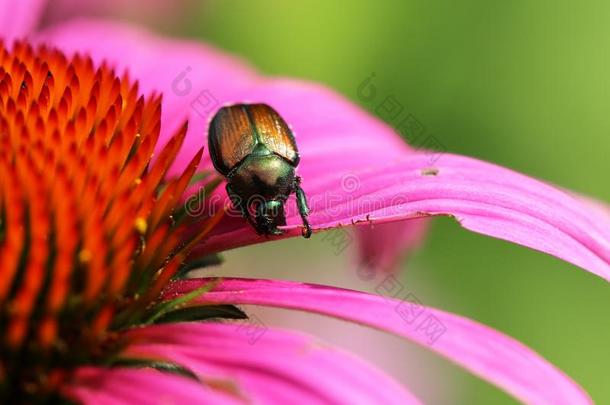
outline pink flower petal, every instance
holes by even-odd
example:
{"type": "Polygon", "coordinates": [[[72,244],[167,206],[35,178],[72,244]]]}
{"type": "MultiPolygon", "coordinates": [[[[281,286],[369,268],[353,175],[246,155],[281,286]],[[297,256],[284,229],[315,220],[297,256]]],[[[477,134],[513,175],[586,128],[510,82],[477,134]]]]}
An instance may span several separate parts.
{"type": "Polygon", "coordinates": [[[64,389],[66,395],[86,405],[122,405],[145,404],[164,404],[171,405],[208,403],[234,405],[243,403],[242,401],[225,393],[214,390],[188,378],[151,369],[106,368],[84,367],[76,371],[72,384],[64,389]]]}
{"type": "MultiPolygon", "coordinates": [[[[449,215],[455,217],[462,226],[469,230],[520,244],[555,256],[589,271],[610,281],[610,229],[605,212],[590,202],[586,203],[558,188],[507,169],[471,158],[445,154],[431,167],[428,155],[419,151],[383,167],[354,169],[351,174],[358,177],[360,186],[355,192],[345,192],[341,185],[343,178],[340,166],[349,164],[346,157],[342,162],[335,156],[336,169],[323,170],[303,162],[303,177],[310,180],[303,186],[309,197],[312,211],[310,221],[315,230],[359,223],[381,223],[433,215],[449,215]]],[[[231,218],[206,242],[208,251],[216,251],[251,243],[255,240],[238,218],[231,218]]],[[[290,235],[299,235],[299,218],[294,205],[290,205],[288,211],[290,215],[288,222],[294,225],[290,235]]]]}
{"type": "MultiPolygon", "coordinates": [[[[426,152],[412,153],[392,129],[370,116],[329,90],[314,84],[280,79],[264,79],[236,60],[199,44],[160,39],[147,33],[124,26],[100,22],[83,21],[61,26],[43,33],[41,39],[55,43],[69,51],[90,51],[96,60],[107,59],[121,68],[128,68],[141,82],[145,91],[159,90],[165,92],[163,131],[166,137],[187,114],[191,124],[180,158],[185,163],[203,143],[209,117],[221,105],[227,102],[257,101],[272,104],[295,129],[302,158],[299,170],[312,209],[311,224],[318,230],[360,222],[389,222],[431,215],[452,215],[467,229],[520,244],[553,255],[590,271],[606,279],[610,279],[610,228],[603,228],[600,212],[552,186],[497,166],[476,160],[447,154],[432,156],[426,152]]],[[[240,218],[225,218],[202,249],[210,253],[268,240],[258,235],[240,218]]],[[[300,235],[300,222],[293,198],[288,203],[288,232],[284,237],[300,235]]],[[[221,209],[222,202],[217,202],[213,209],[221,209]]],[[[391,242],[400,247],[400,237],[391,242]]],[[[219,190],[219,197],[225,198],[224,190],[219,190]]],[[[389,256],[385,261],[391,262],[394,256],[389,256]]]]}
{"type": "Polygon", "coordinates": [[[270,329],[264,325],[245,322],[234,324],[204,323],[189,323],[161,325],[134,330],[127,333],[132,342],[123,355],[136,358],[147,357],[163,358],[181,365],[196,373],[205,381],[210,380],[218,382],[225,381],[225,385],[232,386],[246,399],[255,403],[364,403],[415,404],[420,402],[392,379],[366,363],[337,349],[326,345],[308,336],[270,329]]]}
{"type": "Polygon", "coordinates": [[[399,260],[407,255],[409,251],[417,247],[421,242],[427,231],[429,221],[425,219],[415,219],[407,221],[399,221],[376,224],[372,224],[369,226],[360,226],[355,228],[356,239],[358,246],[358,257],[357,267],[361,277],[365,279],[374,278],[374,273],[378,270],[389,272],[396,269],[399,260]]]}
{"type": "Polygon", "coordinates": [[[604,203],[589,197],[573,193],[568,190],[564,190],[571,195],[582,204],[590,211],[595,214],[596,218],[600,223],[598,224],[603,228],[610,229],[610,206],[604,203]]]}
{"type": "Polygon", "coordinates": [[[163,25],[163,27],[169,26],[173,27],[179,24],[185,24],[185,17],[190,16],[198,2],[190,0],[67,0],[53,0],[53,7],[49,7],[45,10],[44,23],[49,24],[74,18],[78,16],[100,16],[100,15],[149,23],[155,26],[163,25]]]}
{"type": "MultiPolygon", "coordinates": [[[[492,383],[524,402],[534,404],[591,404],[588,395],[576,383],[537,354],[519,342],[492,329],[465,318],[416,303],[405,291],[397,290],[396,280],[391,275],[381,287],[394,296],[401,294],[398,299],[324,286],[282,281],[235,279],[224,279],[210,292],[204,294],[197,300],[208,303],[252,304],[294,309],[323,314],[356,322],[396,334],[430,349],[453,361],[487,381],[492,383]]],[[[165,297],[172,297],[199,287],[211,279],[196,279],[178,282],[169,287],[165,297]]]]}
{"type": "Polygon", "coordinates": [[[24,37],[30,34],[37,24],[44,8],[46,4],[46,0],[28,0],[10,1],[6,0],[0,2],[0,39],[7,43],[15,39],[24,37]]]}

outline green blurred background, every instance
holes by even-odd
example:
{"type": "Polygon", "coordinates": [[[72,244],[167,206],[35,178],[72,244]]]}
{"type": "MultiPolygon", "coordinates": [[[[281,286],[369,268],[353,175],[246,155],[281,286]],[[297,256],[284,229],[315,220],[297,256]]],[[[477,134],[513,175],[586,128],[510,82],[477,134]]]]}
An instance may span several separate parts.
{"type": "MultiPolygon", "coordinates": [[[[279,1],[209,1],[200,6],[180,33],[196,37],[244,57],[266,74],[294,76],[323,82],[373,112],[375,105],[364,104],[357,98],[357,86],[373,72],[381,95],[393,95],[450,151],[482,158],[610,202],[610,119],[607,111],[610,104],[610,3],[602,1],[569,2],[464,0],[459,2],[415,1],[311,1],[287,2],[279,1]]],[[[500,330],[529,345],[580,383],[598,404],[610,403],[610,316],[610,296],[607,283],[564,262],[524,248],[464,231],[450,219],[435,219],[427,241],[403,266],[402,278],[424,303],[467,316],[500,330]]],[[[297,240],[244,249],[229,254],[228,264],[247,267],[243,274],[286,276],[287,264],[308,280],[320,281],[329,272],[349,272],[349,259],[336,257],[319,235],[311,243],[297,240]]],[[[430,373],[413,373],[412,389],[426,401],[469,404],[514,403],[510,397],[432,354],[419,354],[418,368],[429,364],[444,377],[434,384],[417,379],[430,378],[430,373]],[[451,401],[429,388],[452,387],[451,401]]]]}

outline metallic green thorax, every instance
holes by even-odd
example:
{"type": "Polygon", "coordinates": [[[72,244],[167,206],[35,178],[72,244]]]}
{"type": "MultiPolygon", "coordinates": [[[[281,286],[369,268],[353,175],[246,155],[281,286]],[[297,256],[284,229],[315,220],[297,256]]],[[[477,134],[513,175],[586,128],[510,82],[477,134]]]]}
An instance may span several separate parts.
{"type": "Polygon", "coordinates": [[[261,104],[224,107],[217,113],[210,125],[209,138],[210,154],[215,167],[227,178],[227,192],[233,204],[258,232],[265,235],[282,233],[278,226],[286,225],[284,205],[291,193],[296,192],[297,205],[305,227],[304,236],[309,238],[311,231],[307,219],[309,211],[304,193],[300,186],[300,178],[295,175],[295,169],[299,162],[299,156],[292,133],[280,116],[271,107],[261,104]]]}

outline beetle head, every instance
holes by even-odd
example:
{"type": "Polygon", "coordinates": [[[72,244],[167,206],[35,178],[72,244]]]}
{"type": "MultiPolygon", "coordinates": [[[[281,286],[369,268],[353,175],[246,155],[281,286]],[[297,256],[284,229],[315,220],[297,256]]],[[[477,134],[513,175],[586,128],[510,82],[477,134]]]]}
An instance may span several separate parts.
{"type": "Polygon", "coordinates": [[[283,233],[278,228],[278,226],[286,225],[286,221],[284,207],[284,200],[267,200],[259,204],[256,210],[256,222],[260,232],[267,234],[273,234],[275,235],[283,233]]]}

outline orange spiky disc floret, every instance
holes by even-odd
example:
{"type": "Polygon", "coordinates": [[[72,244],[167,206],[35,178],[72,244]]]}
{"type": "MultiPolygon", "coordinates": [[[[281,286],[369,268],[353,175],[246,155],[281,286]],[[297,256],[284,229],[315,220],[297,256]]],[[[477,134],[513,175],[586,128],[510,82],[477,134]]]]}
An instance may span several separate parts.
{"type": "Polygon", "coordinates": [[[3,332],[0,337],[0,381],[6,384],[4,376],[11,375],[20,382],[18,362],[37,360],[39,364],[70,363],[64,355],[82,349],[78,356],[91,356],[100,342],[107,340],[111,324],[121,310],[141,297],[148,287],[157,290],[156,280],[168,280],[175,271],[184,253],[179,248],[186,244],[170,217],[195,170],[201,156],[200,150],[181,177],[161,186],[165,174],[180,148],[186,132],[186,124],[168,143],[152,163],[153,151],[160,133],[161,101],[158,95],[148,99],[139,96],[138,87],[126,77],[118,78],[108,66],[95,67],[90,58],[79,56],[68,58],[58,50],[42,47],[35,49],[24,43],[18,43],[9,49],[0,44],[0,324],[3,332]]]}

